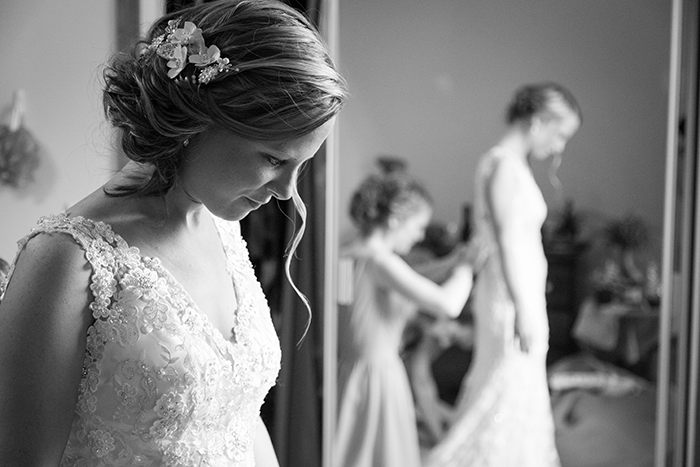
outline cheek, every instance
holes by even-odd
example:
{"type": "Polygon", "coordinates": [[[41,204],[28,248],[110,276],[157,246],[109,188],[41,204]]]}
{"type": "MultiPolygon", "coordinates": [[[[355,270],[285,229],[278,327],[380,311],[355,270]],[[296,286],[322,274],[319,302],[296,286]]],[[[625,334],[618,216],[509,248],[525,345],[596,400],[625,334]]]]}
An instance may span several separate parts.
{"type": "Polygon", "coordinates": [[[422,240],[425,236],[425,229],[422,227],[418,227],[415,232],[414,238],[418,241],[422,240]]]}
{"type": "Polygon", "coordinates": [[[409,239],[412,245],[420,241],[424,238],[424,234],[421,228],[415,228],[411,233],[409,239]]]}
{"type": "Polygon", "coordinates": [[[403,250],[407,251],[412,245],[414,243],[411,235],[411,231],[405,230],[400,235],[397,243],[400,247],[403,250]]]}
{"type": "Polygon", "coordinates": [[[227,172],[224,182],[228,184],[228,188],[234,191],[241,190],[256,189],[266,184],[271,178],[268,172],[262,168],[249,169],[243,168],[241,169],[235,169],[227,172]]]}

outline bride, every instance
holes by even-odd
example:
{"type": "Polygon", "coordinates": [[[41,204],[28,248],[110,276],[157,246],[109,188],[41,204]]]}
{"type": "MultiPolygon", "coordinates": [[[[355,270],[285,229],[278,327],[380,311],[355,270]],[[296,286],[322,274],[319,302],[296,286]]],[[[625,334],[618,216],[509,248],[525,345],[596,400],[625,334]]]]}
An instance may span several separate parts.
{"type": "Polygon", "coordinates": [[[560,463],[554,440],[554,428],[546,376],[546,358],[549,334],[545,294],[547,264],[542,245],[541,228],[547,214],[547,207],[529,166],[531,159],[559,158],[568,141],[581,126],[581,112],[576,100],[568,90],[555,83],[540,83],[524,86],[517,91],[507,110],[507,131],[495,147],[482,156],[476,172],[475,195],[475,234],[483,244],[492,246],[492,253],[483,266],[474,286],[474,314],[476,326],[475,357],[461,389],[453,424],[444,439],[427,455],[426,467],[468,466],[473,467],[558,467],[560,463]]]}

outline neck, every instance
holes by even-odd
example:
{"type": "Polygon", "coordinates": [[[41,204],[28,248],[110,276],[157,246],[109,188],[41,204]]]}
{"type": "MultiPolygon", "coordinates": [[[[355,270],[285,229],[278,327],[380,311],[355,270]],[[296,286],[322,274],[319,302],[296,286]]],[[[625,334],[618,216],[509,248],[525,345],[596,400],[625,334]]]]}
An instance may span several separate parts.
{"type": "Polygon", "coordinates": [[[165,214],[168,218],[176,223],[182,223],[189,227],[197,227],[203,217],[203,213],[208,212],[202,202],[194,198],[185,188],[182,184],[176,182],[172,189],[165,195],[165,214]]]}
{"type": "Polygon", "coordinates": [[[497,145],[505,149],[510,153],[526,162],[528,162],[531,149],[525,130],[519,126],[512,126],[501,139],[497,145]]]}
{"type": "Polygon", "coordinates": [[[365,244],[370,248],[376,251],[394,251],[393,244],[389,232],[383,229],[377,229],[365,238],[365,244]]]}
{"type": "MultiPolygon", "coordinates": [[[[207,211],[203,204],[188,193],[182,185],[177,183],[163,196],[154,196],[133,195],[128,197],[133,204],[134,209],[142,213],[146,219],[152,220],[157,225],[173,229],[184,227],[197,227],[203,217],[202,214],[207,211]]],[[[130,162],[107,183],[112,186],[128,182],[130,178],[137,177],[141,178],[150,176],[149,171],[140,164],[130,162]]]]}
{"type": "Polygon", "coordinates": [[[183,184],[178,183],[176,187],[177,188],[178,187],[182,189],[182,190],[189,200],[196,204],[200,204],[201,206],[202,202],[201,201],[197,199],[189,193],[183,184]]]}

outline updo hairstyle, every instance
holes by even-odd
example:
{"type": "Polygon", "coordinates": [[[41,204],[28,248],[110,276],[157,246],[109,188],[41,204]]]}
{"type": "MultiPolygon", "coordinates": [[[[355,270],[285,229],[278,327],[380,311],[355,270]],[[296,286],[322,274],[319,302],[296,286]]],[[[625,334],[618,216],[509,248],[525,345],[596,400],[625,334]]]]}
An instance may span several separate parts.
{"type": "Polygon", "coordinates": [[[432,199],[427,191],[420,183],[403,173],[399,172],[386,175],[371,175],[362,182],[351,198],[349,213],[353,222],[363,236],[367,236],[379,228],[388,228],[389,220],[393,217],[403,220],[418,212],[422,207],[434,205],[432,199]]]}
{"type": "Polygon", "coordinates": [[[130,54],[116,55],[104,71],[103,107],[108,121],[118,129],[121,148],[128,159],[154,167],[150,179],[117,190],[117,194],[166,194],[174,184],[182,162],[184,145],[208,129],[216,126],[246,139],[275,141],[303,136],[317,129],[337,114],[347,99],[345,84],[329,55],[327,48],[317,31],[301,13],[277,0],[220,0],[195,5],[164,16],[154,23],[144,39],[137,43],[130,54]],[[191,21],[201,29],[206,45],[217,45],[223,58],[228,58],[232,69],[219,74],[206,84],[197,83],[194,64],[188,64],[174,80],[168,77],[167,59],[158,56],[154,47],[147,47],[153,39],[164,33],[169,20],[191,21]]]}
{"type": "Polygon", "coordinates": [[[533,116],[539,116],[547,119],[562,118],[564,109],[574,112],[581,120],[582,116],[580,107],[572,93],[564,87],[556,83],[550,82],[524,85],[516,91],[506,111],[506,123],[511,124],[519,122],[529,122],[533,116]]]}

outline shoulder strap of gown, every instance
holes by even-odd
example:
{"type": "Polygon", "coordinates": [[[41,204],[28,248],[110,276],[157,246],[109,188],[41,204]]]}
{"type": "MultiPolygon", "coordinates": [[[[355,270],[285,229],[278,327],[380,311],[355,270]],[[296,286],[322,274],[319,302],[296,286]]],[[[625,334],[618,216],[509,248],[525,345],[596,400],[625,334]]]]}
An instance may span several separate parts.
{"type": "Polygon", "coordinates": [[[86,259],[93,271],[91,278],[90,287],[95,300],[89,305],[94,317],[105,316],[114,291],[113,280],[118,267],[120,247],[126,251],[127,247],[122,238],[113,233],[109,225],[80,217],[69,217],[64,213],[42,217],[28,234],[17,242],[17,252],[5,279],[0,285],[0,301],[4,295],[8,283],[14,271],[15,265],[20,255],[29,241],[40,234],[61,233],[70,235],[79,247],[84,250],[86,259]]]}

